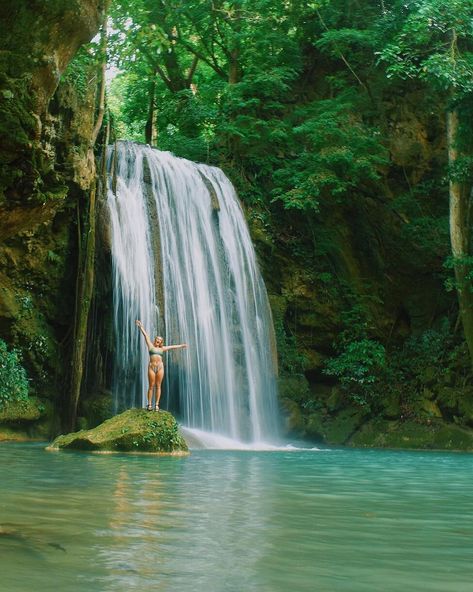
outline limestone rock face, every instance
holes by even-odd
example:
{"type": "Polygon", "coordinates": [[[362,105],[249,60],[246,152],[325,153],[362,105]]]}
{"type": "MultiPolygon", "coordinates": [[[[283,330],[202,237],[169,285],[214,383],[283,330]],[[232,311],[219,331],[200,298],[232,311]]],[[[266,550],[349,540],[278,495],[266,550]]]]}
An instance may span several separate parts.
{"type": "Polygon", "coordinates": [[[130,409],[104,422],[95,428],[58,436],[48,448],[49,450],[70,449],[109,452],[150,452],[167,454],[182,455],[188,454],[188,448],[186,442],[180,434],[177,422],[170,413],[163,411],[158,412],[139,409],[130,409]]]}
{"type": "Polygon", "coordinates": [[[53,401],[57,397],[58,385],[63,380],[69,354],[68,339],[74,308],[78,228],[82,227],[76,221],[78,206],[87,202],[96,171],[94,157],[90,143],[95,117],[95,85],[91,84],[80,92],[67,80],[58,84],[61,75],[80,46],[90,40],[99,30],[102,3],[98,0],[40,0],[36,2],[5,0],[0,6],[0,138],[0,337],[23,352],[23,362],[36,393],[53,401]]]}
{"type": "Polygon", "coordinates": [[[22,212],[11,212],[13,205],[20,206],[27,204],[35,213],[30,220],[48,221],[52,207],[50,201],[56,193],[56,202],[64,196],[60,175],[54,168],[56,154],[50,154],[50,118],[55,116],[51,111],[49,103],[58,85],[60,76],[80,46],[90,40],[98,30],[101,15],[99,0],[74,1],[60,0],[30,3],[8,0],[0,7],[0,21],[2,25],[2,38],[0,42],[0,128],[2,139],[0,150],[0,205],[7,204],[0,228],[3,238],[16,234],[25,224],[17,224],[22,212]]]}

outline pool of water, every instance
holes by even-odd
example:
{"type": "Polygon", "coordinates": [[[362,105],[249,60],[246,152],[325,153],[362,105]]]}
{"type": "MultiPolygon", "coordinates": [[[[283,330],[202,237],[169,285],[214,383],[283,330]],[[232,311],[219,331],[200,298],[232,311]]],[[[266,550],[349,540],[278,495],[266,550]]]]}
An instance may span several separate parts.
{"type": "Polygon", "coordinates": [[[187,458],[46,452],[39,444],[4,444],[0,448],[0,589],[6,592],[146,591],[259,592],[415,592],[419,591],[472,592],[473,582],[473,454],[356,450],[286,451],[259,452],[241,451],[195,451],[187,458]]]}

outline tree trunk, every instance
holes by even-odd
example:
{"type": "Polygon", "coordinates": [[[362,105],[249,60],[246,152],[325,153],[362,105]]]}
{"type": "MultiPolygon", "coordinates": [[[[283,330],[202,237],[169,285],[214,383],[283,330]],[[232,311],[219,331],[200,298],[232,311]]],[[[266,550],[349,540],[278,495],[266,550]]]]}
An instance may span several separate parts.
{"type": "Polygon", "coordinates": [[[97,118],[91,138],[91,145],[94,147],[103,122],[105,107],[105,92],[106,86],[105,82],[107,58],[107,34],[108,2],[105,2],[104,6],[102,23],[101,28],[100,59],[100,73],[101,75],[99,91],[99,101],[97,118]]]}
{"type": "Polygon", "coordinates": [[[452,108],[447,114],[447,134],[448,156],[450,169],[449,194],[449,219],[451,247],[461,321],[470,356],[470,360],[473,366],[473,295],[472,284],[469,278],[469,266],[467,260],[469,256],[470,235],[468,222],[469,198],[469,192],[466,185],[457,179],[455,168],[459,155],[458,147],[459,117],[457,108],[452,108]]]}
{"type": "Polygon", "coordinates": [[[240,80],[239,54],[240,55],[239,49],[236,48],[231,51],[230,55],[229,66],[229,75],[228,80],[229,84],[237,84],[240,80]]]}
{"type": "Polygon", "coordinates": [[[79,276],[78,289],[76,297],[76,306],[74,340],[71,364],[71,385],[70,400],[69,429],[74,430],[77,417],[77,411],[81,388],[86,345],[86,340],[89,312],[93,293],[94,281],[95,237],[95,210],[96,184],[94,183],[90,193],[88,220],[83,256],[79,255],[79,276]]]}
{"type": "Polygon", "coordinates": [[[151,146],[157,146],[157,132],[155,118],[155,102],[156,80],[156,71],[154,71],[152,77],[149,88],[149,94],[148,98],[149,102],[148,112],[148,116],[145,127],[145,142],[151,146]]]}
{"type": "MultiPolygon", "coordinates": [[[[95,274],[95,229],[97,180],[95,180],[90,191],[89,207],[86,228],[85,241],[79,241],[79,247],[75,312],[73,349],[71,363],[70,403],[68,421],[68,428],[73,430],[76,424],[77,412],[81,389],[86,349],[86,340],[90,306],[93,294],[95,274]]],[[[101,57],[100,66],[101,74],[99,92],[99,100],[97,117],[91,137],[89,150],[91,157],[95,159],[93,151],[97,138],[103,123],[105,108],[105,82],[107,39],[107,17],[109,0],[103,0],[103,17],[102,21],[100,53],[101,57]]],[[[109,135],[109,125],[105,135],[102,162],[105,163],[105,153],[109,135]]],[[[80,220],[80,214],[78,214],[78,225],[80,220]]]]}

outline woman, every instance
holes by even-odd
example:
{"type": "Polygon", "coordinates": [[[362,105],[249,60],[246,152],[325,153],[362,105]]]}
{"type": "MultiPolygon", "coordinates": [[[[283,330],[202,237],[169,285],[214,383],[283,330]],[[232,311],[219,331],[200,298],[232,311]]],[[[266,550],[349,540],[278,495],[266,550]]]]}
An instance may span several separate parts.
{"type": "Polygon", "coordinates": [[[156,336],[152,343],[140,320],[136,320],[136,324],[139,328],[145,339],[149,352],[150,359],[148,369],[149,387],[147,393],[147,411],[153,410],[152,402],[153,390],[156,386],[156,395],[155,410],[159,412],[159,404],[161,396],[161,385],[164,375],[164,366],[162,356],[166,351],[177,349],[187,348],[187,344],[164,346],[164,341],[162,337],[156,336]]]}

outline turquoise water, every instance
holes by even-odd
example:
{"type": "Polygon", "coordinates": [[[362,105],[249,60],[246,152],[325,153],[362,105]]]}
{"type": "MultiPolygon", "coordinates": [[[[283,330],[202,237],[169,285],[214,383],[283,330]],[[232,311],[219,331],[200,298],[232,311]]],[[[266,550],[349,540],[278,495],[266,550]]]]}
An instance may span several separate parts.
{"type": "Polygon", "coordinates": [[[45,591],[72,592],[139,591],[268,592],[365,592],[416,591],[471,592],[473,587],[473,454],[349,450],[266,452],[194,451],[189,458],[175,458],[47,452],[38,444],[4,444],[0,446],[0,590],[7,592],[45,591]]]}

